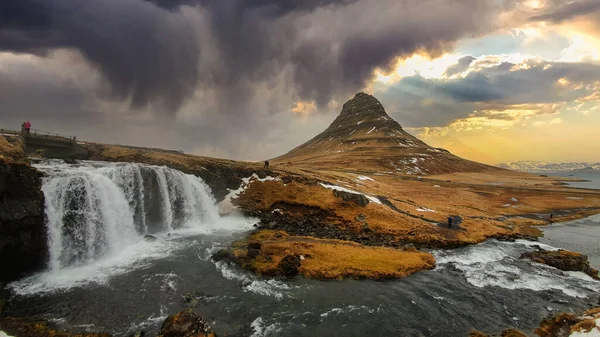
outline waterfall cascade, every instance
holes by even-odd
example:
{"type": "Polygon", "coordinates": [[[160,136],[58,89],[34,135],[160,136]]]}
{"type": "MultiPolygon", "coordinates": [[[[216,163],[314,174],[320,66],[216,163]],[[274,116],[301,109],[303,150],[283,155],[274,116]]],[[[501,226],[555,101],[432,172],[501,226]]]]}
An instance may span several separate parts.
{"type": "Polygon", "coordinates": [[[125,246],[139,241],[144,235],[215,224],[219,218],[215,202],[209,188],[200,178],[164,167],[135,164],[124,164],[88,162],[78,165],[67,165],[53,160],[35,166],[47,174],[42,188],[46,198],[46,212],[50,251],[49,267],[55,270],[70,266],[85,264],[125,246]]]}

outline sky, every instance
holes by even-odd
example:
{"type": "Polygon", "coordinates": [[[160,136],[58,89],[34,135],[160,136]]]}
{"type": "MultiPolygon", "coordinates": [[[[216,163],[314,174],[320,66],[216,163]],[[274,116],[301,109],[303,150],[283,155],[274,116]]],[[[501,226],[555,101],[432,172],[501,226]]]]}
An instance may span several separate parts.
{"type": "Polygon", "coordinates": [[[344,102],[361,91],[375,95],[402,128],[433,146],[442,147],[462,157],[491,164],[520,160],[561,161],[600,161],[600,0],[132,0],[1,0],[0,5],[0,127],[18,129],[24,120],[31,120],[32,128],[75,136],[81,140],[174,149],[200,155],[245,160],[264,160],[284,153],[324,130],[338,115],[344,102]]]}

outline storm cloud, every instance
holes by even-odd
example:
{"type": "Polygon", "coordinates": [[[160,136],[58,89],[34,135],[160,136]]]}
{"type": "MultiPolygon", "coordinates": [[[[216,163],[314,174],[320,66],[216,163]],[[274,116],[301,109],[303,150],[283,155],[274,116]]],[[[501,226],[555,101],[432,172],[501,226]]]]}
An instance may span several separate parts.
{"type": "Polygon", "coordinates": [[[81,53],[90,64],[101,72],[110,86],[110,99],[123,101],[129,100],[132,108],[142,108],[158,103],[164,105],[162,112],[175,113],[198,88],[208,88],[217,94],[217,108],[223,113],[240,113],[239,108],[257,94],[254,89],[257,81],[273,87],[277,81],[287,81],[289,97],[316,102],[323,107],[333,98],[360,90],[376,68],[390,69],[397,57],[409,55],[417,51],[434,54],[440,53],[461,37],[482,32],[490,28],[488,22],[498,8],[492,1],[467,0],[458,2],[430,0],[421,1],[315,0],[308,1],[240,0],[175,1],[161,0],[55,0],[5,0],[0,3],[0,50],[18,53],[45,54],[52,49],[71,48],[81,53]]]}
{"type": "MultiPolygon", "coordinates": [[[[175,148],[192,152],[246,159],[278,155],[322,130],[335,116],[329,115],[303,120],[289,112],[296,102],[312,102],[320,111],[335,112],[341,103],[370,84],[374,70],[391,71],[399,59],[418,53],[434,57],[452,49],[458,40],[487,34],[499,28],[498,14],[510,10],[519,1],[505,0],[403,0],[97,0],[2,0],[0,4],[0,84],[3,114],[0,122],[20,125],[19,120],[27,116],[53,130],[100,141],[113,140],[124,143],[175,148]],[[28,59],[28,63],[15,66],[11,64],[14,55],[28,59]]],[[[418,97],[434,87],[433,97],[450,97],[455,104],[452,108],[441,102],[428,102],[430,107],[460,115],[463,105],[512,97],[502,83],[508,81],[490,73],[472,74],[461,81],[449,83],[428,83],[424,79],[408,78],[402,82],[412,95],[401,110],[417,108],[418,97]]],[[[475,60],[465,59],[447,73],[459,73],[475,60]]],[[[438,124],[437,113],[426,118],[438,124]]]]}

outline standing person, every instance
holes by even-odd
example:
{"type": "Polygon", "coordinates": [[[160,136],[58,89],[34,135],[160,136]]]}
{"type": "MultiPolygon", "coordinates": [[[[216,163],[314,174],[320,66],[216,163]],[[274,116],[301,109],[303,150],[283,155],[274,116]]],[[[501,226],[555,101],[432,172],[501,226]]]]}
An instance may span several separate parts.
{"type": "Polygon", "coordinates": [[[453,221],[452,217],[448,217],[447,219],[448,223],[448,228],[451,228],[452,227],[452,223],[453,221]]]}
{"type": "Polygon", "coordinates": [[[269,168],[269,162],[267,159],[264,163],[264,168],[269,168]]]}
{"type": "Polygon", "coordinates": [[[25,130],[28,135],[30,134],[31,123],[28,121],[26,121],[24,125],[25,130]]]}

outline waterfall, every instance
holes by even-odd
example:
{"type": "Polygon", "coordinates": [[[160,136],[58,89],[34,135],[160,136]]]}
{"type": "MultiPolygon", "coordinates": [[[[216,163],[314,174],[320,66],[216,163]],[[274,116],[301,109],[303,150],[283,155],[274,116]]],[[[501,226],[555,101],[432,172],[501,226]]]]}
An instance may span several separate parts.
{"type": "Polygon", "coordinates": [[[213,226],[219,219],[215,201],[208,187],[200,178],[164,167],[135,164],[123,164],[88,162],[78,165],[59,164],[54,161],[35,166],[46,174],[42,188],[46,201],[47,230],[49,238],[50,268],[54,270],[66,267],[86,264],[108,254],[116,252],[125,246],[140,242],[146,234],[176,231],[180,229],[208,226],[213,226]]]}

